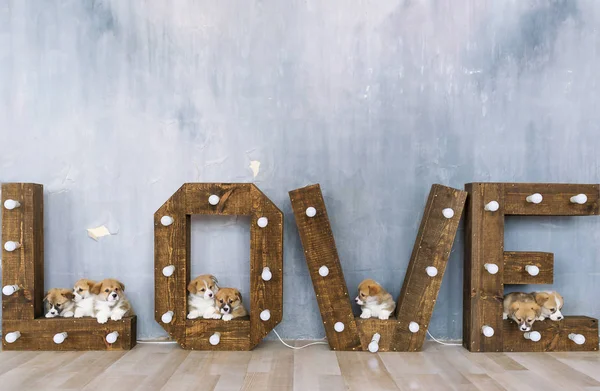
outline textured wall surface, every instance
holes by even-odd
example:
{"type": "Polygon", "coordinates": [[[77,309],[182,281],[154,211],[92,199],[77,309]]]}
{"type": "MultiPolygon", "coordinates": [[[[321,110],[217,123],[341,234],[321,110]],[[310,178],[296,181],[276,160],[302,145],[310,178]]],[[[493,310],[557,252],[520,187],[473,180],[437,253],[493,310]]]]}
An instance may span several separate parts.
{"type": "MultiPolygon", "coordinates": [[[[0,181],[39,182],[46,186],[46,286],[70,286],[77,278],[114,276],[124,281],[139,316],[139,335],[146,339],[165,335],[153,318],[153,213],[183,182],[254,182],[285,212],[285,316],[278,330],[287,338],[316,338],[324,335],[286,191],[319,181],[322,185],[350,291],[362,278],[375,277],[396,296],[400,289],[429,188],[435,182],[461,188],[470,181],[599,182],[600,112],[600,1],[530,1],[404,0],[379,1],[251,0],[247,1],[7,0],[0,2],[0,181]],[[90,240],[85,229],[106,225],[115,235],[90,240]],[[256,178],[249,167],[252,160],[261,163],[256,178]]],[[[507,249],[552,251],[556,253],[555,286],[567,299],[566,313],[600,316],[600,266],[599,262],[600,218],[514,218],[508,222],[507,249]]],[[[238,285],[248,294],[248,220],[195,218],[194,223],[193,272],[214,272],[225,285],[238,285]]],[[[431,333],[442,338],[461,339],[462,277],[462,228],[432,318],[431,333]]]]}

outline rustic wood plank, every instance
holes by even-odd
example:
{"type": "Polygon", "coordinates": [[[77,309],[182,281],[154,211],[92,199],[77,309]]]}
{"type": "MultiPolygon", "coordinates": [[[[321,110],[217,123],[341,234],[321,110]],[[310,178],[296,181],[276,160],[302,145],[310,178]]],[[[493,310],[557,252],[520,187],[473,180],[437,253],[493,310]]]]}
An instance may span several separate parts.
{"type": "Polygon", "coordinates": [[[553,274],[554,254],[546,252],[508,252],[504,251],[504,284],[553,284],[553,274]],[[539,274],[535,276],[530,275],[524,268],[529,265],[536,265],[539,269],[539,274]]]}
{"type": "Polygon", "coordinates": [[[508,183],[504,185],[505,195],[504,211],[505,215],[528,215],[575,216],[596,215],[600,214],[600,185],[596,184],[554,184],[532,183],[508,183]],[[584,193],[587,197],[587,202],[581,205],[570,202],[570,197],[584,193]],[[526,201],[526,197],[537,192],[543,196],[542,202],[538,204],[530,203],[526,201]]]}
{"type": "Polygon", "coordinates": [[[430,191],[405,278],[397,303],[396,313],[397,319],[396,333],[393,344],[393,351],[417,351],[421,350],[432,314],[465,204],[467,192],[440,185],[434,184],[430,191]],[[420,327],[418,332],[414,333],[409,331],[409,322],[416,322],[420,327]],[[431,266],[437,269],[436,277],[430,277],[426,272],[426,268],[431,266]],[[446,218],[443,214],[443,210],[451,208],[454,214],[451,218],[446,218]]]}
{"type": "MultiPolygon", "coordinates": [[[[378,352],[384,352],[393,351],[396,346],[397,320],[394,316],[387,320],[381,320],[376,318],[362,319],[356,316],[355,321],[358,328],[361,344],[361,349],[368,352],[368,347],[375,333],[380,333],[379,348],[378,352]]],[[[403,351],[407,349],[399,349],[403,351]]]]}
{"type": "Polygon", "coordinates": [[[355,321],[339,257],[337,251],[333,234],[328,217],[320,186],[316,184],[289,192],[290,199],[316,296],[330,347],[335,350],[361,350],[361,342],[355,321]],[[341,332],[336,332],[333,325],[337,322],[342,322],[346,328],[341,332]],[[319,276],[319,270],[323,265],[329,269],[329,274],[325,277],[319,276]],[[307,217],[306,210],[310,207],[316,208],[316,215],[312,217],[307,217]]]}
{"type": "Polygon", "coordinates": [[[41,316],[43,312],[44,282],[44,245],[43,214],[43,186],[38,184],[24,183],[4,183],[2,187],[2,201],[0,205],[2,212],[2,277],[3,285],[18,285],[21,289],[10,296],[2,295],[2,315],[4,320],[31,319],[41,316]],[[4,245],[8,240],[20,243],[21,247],[11,252],[5,250],[4,245]],[[4,208],[4,202],[9,199],[18,201],[20,206],[11,210],[4,208]]]}
{"type": "Polygon", "coordinates": [[[232,351],[243,351],[250,350],[254,347],[250,344],[251,338],[251,322],[247,316],[243,318],[237,318],[230,321],[197,319],[191,320],[187,320],[185,330],[186,334],[185,343],[181,346],[186,349],[199,350],[232,351]],[[215,333],[220,333],[220,341],[218,345],[211,345],[209,339],[215,333]]]}
{"type": "Polygon", "coordinates": [[[95,318],[82,318],[78,319],[70,318],[46,318],[30,320],[3,320],[3,333],[17,331],[21,332],[21,337],[11,344],[7,343],[3,338],[2,342],[3,350],[30,350],[37,351],[41,350],[56,351],[95,350],[129,350],[136,345],[136,335],[137,317],[133,316],[117,321],[110,320],[105,324],[99,324],[95,318]],[[62,344],[56,344],[53,340],[54,335],[63,332],[67,332],[68,336],[62,344]],[[107,343],[105,339],[106,335],[116,330],[119,334],[116,342],[112,344],[107,343]]]}
{"type": "Polygon", "coordinates": [[[464,285],[463,304],[463,346],[471,351],[484,351],[491,352],[503,350],[502,327],[502,319],[504,247],[504,185],[493,183],[472,183],[465,186],[469,194],[466,211],[467,221],[465,233],[464,285]],[[481,327],[485,325],[492,327],[496,334],[492,337],[484,337],[481,327]],[[483,266],[487,263],[492,263],[498,266],[498,272],[494,274],[489,274],[483,266]],[[499,209],[495,211],[485,211],[485,205],[492,201],[499,202],[499,209]]]}
{"type": "Polygon", "coordinates": [[[194,215],[243,215],[247,216],[251,215],[253,211],[252,196],[251,192],[254,185],[250,183],[186,183],[183,187],[186,194],[186,202],[185,209],[187,214],[194,215]],[[217,195],[220,199],[218,205],[212,205],[207,201],[211,195],[217,195]]]}

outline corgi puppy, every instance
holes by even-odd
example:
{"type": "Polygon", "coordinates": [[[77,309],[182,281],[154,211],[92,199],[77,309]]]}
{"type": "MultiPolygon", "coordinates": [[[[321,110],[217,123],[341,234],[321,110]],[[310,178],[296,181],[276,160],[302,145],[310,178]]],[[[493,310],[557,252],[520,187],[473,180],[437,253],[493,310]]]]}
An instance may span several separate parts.
{"type": "Polygon", "coordinates": [[[221,316],[215,302],[215,296],[219,291],[218,280],[212,275],[207,274],[198,276],[188,284],[187,290],[189,291],[188,302],[189,312],[187,316],[188,319],[195,319],[201,317],[205,319],[220,319],[221,316]]]}
{"type": "Polygon", "coordinates": [[[95,295],[91,293],[91,291],[96,282],[88,279],[81,279],[74,284],[73,292],[75,305],[74,318],[80,318],[85,316],[94,317],[94,309],[95,295]]]}
{"type": "Polygon", "coordinates": [[[47,318],[51,318],[59,316],[64,317],[73,317],[74,315],[75,304],[73,300],[74,296],[71,290],[62,288],[53,288],[48,291],[44,299],[46,312],[45,317],[47,318]]]}
{"type": "Polygon", "coordinates": [[[541,314],[541,308],[537,303],[533,294],[527,293],[518,293],[516,292],[505,295],[503,304],[504,306],[503,319],[512,319],[518,324],[521,331],[530,331],[535,320],[539,318],[541,314]]]}
{"type": "Polygon", "coordinates": [[[105,279],[92,286],[91,293],[96,296],[94,303],[94,312],[98,322],[102,324],[107,322],[109,318],[115,321],[121,320],[125,316],[129,316],[133,315],[133,309],[124,294],[125,286],[117,280],[113,279],[105,279]]]}
{"type": "Polygon", "coordinates": [[[244,307],[242,303],[242,298],[240,293],[237,289],[233,288],[222,288],[216,293],[216,298],[217,304],[222,315],[222,319],[225,321],[229,321],[235,318],[246,316],[247,312],[244,307]]]}
{"type": "Polygon", "coordinates": [[[558,292],[552,291],[548,291],[546,292],[534,292],[533,294],[537,303],[541,308],[541,314],[538,318],[538,320],[543,320],[549,318],[553,321],[561,321],[564,317],[561,312],[564,302],[563,298],[558,292]]]}
{"type": "Polygon", "coordinates": [[[388,319],[393,312],[396,306],[396,304],[391,295],[382,288],[378,283],[371,279],[366,279],[359,284],[358,289],[358,295],[355,299],[355,301],[361,308],[362,312],[360,317],[364,319],[374,317],[381,319],[388,319]]]}

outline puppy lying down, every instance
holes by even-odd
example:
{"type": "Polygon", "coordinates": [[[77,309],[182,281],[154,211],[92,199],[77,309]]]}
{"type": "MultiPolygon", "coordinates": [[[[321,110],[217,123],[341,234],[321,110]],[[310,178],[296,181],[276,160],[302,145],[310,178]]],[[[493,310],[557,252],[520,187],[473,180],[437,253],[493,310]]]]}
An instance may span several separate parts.
{"type": "Polygon", "coordinates": [[[532,293],[527,293],[516,292],[505,295],[503,304],[504,308],[503,315],[503,319],[511,319],[517,323],[521,331],[530,331],[534,322],[541,316],[541,309],[532,293]]]}

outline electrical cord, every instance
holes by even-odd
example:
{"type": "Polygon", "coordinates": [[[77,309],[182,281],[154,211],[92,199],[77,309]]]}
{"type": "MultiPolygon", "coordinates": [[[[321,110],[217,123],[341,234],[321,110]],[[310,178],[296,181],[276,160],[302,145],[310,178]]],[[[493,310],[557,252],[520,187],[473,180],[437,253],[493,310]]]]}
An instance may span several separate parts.
{"type": "Polygon", "coordinates": [[[462,343],[448,343],[440,341],[433,336],[429,331],[428,329],[427,332],[427,333],[432,339],[433,340],[438,343],[447,346],[462,346],[462,343]]]}

